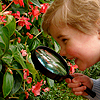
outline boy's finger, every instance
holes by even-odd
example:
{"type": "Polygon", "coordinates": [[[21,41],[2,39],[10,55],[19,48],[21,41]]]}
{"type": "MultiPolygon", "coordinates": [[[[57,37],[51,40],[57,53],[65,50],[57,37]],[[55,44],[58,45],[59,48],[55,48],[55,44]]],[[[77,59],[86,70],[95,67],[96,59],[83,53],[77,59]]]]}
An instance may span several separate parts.
{"type": "Polygon", "coordinates": [[[80,87],[81,83],[77,82],[79,83],[68,83],[68,87],[73,88],[75,88],[80,87]]]}
{"type": "Polygon", "coordinates": [[[79,73],[75,73],[73,74],[70,75],[74,77],[80,76],[83,76],[83,74],[79,73]]]}
{"type": "Polygon", "coordinates": [[[73,83],[75,83],[79,82],[83,83],[89,80],[86,79],[89,79],[83,76],[76,76],[78,77],[74,77],[72,80],[73,83]]]}
{"type": "Polygon", "coordinates": [[[71,83],[71,79],[70,78],[66,78],[65,80],[67,83],[71,83]]]}
{"type": "Polygon", "coordinates": [[[86,90],[86,86],[80,86],[82,87],[73,88],[72,91],[77,92],[83,91],[86,90]]]}
{"type": "Polygon", "coordinates": [[[81,92],[74,92],[75,95],[82,95],[84,93],[80,91],[81,92]]]}

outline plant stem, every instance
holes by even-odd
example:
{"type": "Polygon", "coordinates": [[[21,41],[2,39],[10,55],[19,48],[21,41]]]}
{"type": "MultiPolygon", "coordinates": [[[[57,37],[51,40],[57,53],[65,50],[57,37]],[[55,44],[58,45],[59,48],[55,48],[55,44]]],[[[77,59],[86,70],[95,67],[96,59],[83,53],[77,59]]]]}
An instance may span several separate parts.
{"type": "Polygon", "coordinates": [[[34,37],[35,38],[36,38],[43,32],[41,32],[34,37]]]}
{"type": "Polygon", "coordinates": [[[28,37],[28,35],[25,41],[25,45],[24,43],[25,47],[26,47],[28,37]]]}
{"type": "Polygon", "coordinates": [[[25,91],[25,79],[24,81],[24,86],[23,87],[25,91]]]}
{"type": "Polygon", "coordinates": [[[3,13],[14,1],[14,0],[1,12],[3,13]]]}
{"type": "Polygon", "coordinates": [[[15,41],[17,38],[10,40],[10,43],[15,41]]]}
{"type": "Polygon", "coordinates": [[[9,99],[19,99],[19,97],[9,97],[9,99]]]}
{"type": "Polygon", "coordinates": [[[22,69],[17,69],[11,68],[9,69],[16,70],[24,70],[22,69]]]}

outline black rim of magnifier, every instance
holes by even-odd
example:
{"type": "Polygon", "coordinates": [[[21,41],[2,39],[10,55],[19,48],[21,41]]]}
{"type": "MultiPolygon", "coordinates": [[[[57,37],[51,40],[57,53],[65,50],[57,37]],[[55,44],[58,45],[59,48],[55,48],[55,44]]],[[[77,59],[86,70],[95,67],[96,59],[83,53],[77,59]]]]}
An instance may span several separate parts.
{"type": "MultiPolygon", "coordinates": [[[[41,73],[50,78],[54,80],[61,81],[66,78],[74,79],[73,78],[70,74],[69,76],[69,69],[67,64],[61,56],[53,50],[45,46],[41,46],[37,47],[34,51],[34,53],[32,50],[31,55],[31,57],[36,69],[40,71],[41,73]],[[50,71],[45,67],[41,64],[36,55],[36,50],[39,50],[37,49],[42,49],[46,50],[54,55],[59,58],[59,59],[62,63],[64,66],[67,73],[65,76],[60,76],[62,75],[55,74],[50,71]]],[[[96,93],[92,91],[92,90],[87,87],[88,88],[84,91],[87,93],[93,98],[96,96],[96,93]]],[[[80,85],[83,86],[83,85],[84,84],[80,85]]]]}
{"type": "Polygon", "coordinates": [[[50,78],[54,80],[60,81],[64,79],[65,77],[69,76],[69,69],[67,64],[61,56],[53,50],[45,46],[38,46],[34,51],[33,53],[32,51],[32,60],[34,64],[36,69],[40,71],[41,73],[50,78]],[[65,76],[60,76],[62,75],[55,74],[50,71],[45,67],[41,64],[36,55],[36,50],[37,50],[40,49],[46,50],[54,55],[58,58],[59,58],[60,62],[65,66],[65,69],[67,73],[65,76]]]}
{"type": "MultiPolygon", "coordinates": [[[[61,81],[66,78],[74,79],[73,78],[70,74],[69,76],[69,68],[67,64],[61,56],[53,50],[45,46],[40,46],[38,47],[33,51],[35,52],[31,52],[31,57],[36,69],[40,71],[41,73],[50,78],[54,80],[61,81]],[[60,76],[62,75],[55,74],[50,71],[45,67],[41,64],[36,55],[36,50],[39,50],[37,49],[42,49],[46,50],[54,55],[59,58],[59,59],[62,63],[64,66],[67,73],[65,76],[60,76]]],[[[87,93],[93,98],[96,96],[96,93],[92,91],[92,90],[87,87],[88,88],[84,91],[87,93]]],[[[83,86],[83,85],[84,84],[80,85],[83,86]]]]}

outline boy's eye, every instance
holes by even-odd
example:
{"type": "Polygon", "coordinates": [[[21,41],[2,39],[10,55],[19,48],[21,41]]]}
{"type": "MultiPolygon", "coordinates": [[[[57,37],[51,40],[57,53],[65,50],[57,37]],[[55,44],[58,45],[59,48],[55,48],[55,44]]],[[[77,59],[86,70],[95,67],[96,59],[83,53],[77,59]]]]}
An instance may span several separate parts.
{"type": "Polygon", "coordinates": [[[64,42],[68,39],[62,39],[63,43],[64,42]]]}
{"type": "Polygon", "coordinates": [[[67,39],[62,39],[62,42],[66,43],[67,41],[67,39]]]}

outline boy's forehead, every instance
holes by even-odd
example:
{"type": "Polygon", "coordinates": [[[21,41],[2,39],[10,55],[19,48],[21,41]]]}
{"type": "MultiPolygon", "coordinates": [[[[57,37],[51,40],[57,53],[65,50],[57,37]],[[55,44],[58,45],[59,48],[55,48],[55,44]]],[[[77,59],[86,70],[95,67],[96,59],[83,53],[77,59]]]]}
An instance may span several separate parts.
{"type": "Polygon", "coordinates": [[[67,25],[62,27],[59,27],[54,24],[51,24],[49,29],[50,31],[50,35],[52,35],[54,37],[58,38],[58,39],[66,35],[67,35],[65,31],[69,28],[68,27],[67,25]],[[62,33],[63,33],[63,34],[62,35],[62,33]]]}

